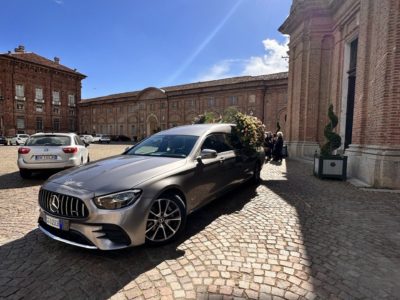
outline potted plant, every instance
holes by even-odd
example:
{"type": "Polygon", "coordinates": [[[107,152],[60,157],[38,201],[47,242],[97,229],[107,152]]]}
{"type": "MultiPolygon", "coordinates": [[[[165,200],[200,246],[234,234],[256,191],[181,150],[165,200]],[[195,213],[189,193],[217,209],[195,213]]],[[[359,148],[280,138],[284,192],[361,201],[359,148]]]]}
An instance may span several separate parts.
{"type": "Polygon", "coordinates": [[[314,175],[320,178],[332,178],[346,180],[347,166],[347,156],[335,155],[332,153],[341,146],[341,137],[336,133],[334,131],[338,123],[338,118],[333,111],[333,106],[331,103],[328,110],[328,115],[330,122],[326,126],[324,130],[324,135],[327,141],[321,148],[319,156],[316,152],[314,159],[314,175]]]}

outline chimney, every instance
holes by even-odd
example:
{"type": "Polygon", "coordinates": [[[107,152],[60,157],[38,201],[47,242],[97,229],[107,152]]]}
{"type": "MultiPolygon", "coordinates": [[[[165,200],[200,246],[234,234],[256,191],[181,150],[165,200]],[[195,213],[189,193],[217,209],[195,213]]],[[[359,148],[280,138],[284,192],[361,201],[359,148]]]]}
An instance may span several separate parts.
{"type": "Polygon", "coordinates": [[[18,47],[13,50],[17,53],[25,53],[25,47],[23,45],[19,45],[18,47]]]}
{"type": "Polygon", "coordinates": [[[54,57],[54,62],[58,64],[60,63],[60,58],[58,57],[54,57]]]}

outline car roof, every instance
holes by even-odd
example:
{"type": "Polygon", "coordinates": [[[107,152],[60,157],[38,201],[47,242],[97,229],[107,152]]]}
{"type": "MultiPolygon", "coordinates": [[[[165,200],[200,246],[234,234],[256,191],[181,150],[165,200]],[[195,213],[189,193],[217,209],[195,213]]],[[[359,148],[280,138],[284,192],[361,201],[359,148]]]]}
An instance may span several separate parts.
{"type": "Polygon", "coordinates": [[[71,137],[77,135],[74,133],[38,133],[31,135],[31,137],[44,136],[66,136],[71,137]]]}
{"type": "Polygon", "coordinates": [[[220,123],[216,124],[201,124],[185,125],[171,128],[158,133],[158,134],[163,135],[167,134],[170,135],[189,135],[200,136],[207,133],[218,132],[223,132],[230,133],[231,131],[232,126],[236,126],[234,124],[220,123]]]}

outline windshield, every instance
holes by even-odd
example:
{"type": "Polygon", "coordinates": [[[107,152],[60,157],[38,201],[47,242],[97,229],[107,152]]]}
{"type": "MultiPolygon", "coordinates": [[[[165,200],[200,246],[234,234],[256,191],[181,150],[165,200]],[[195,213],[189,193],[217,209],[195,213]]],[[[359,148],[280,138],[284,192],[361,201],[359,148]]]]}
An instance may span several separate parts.
{"type": "Polygon", "coordinates": [[[25,145],[28,146],[63,146],[70,145],[71,142],[70,137],[66,136],[57,136],[51,135],[53,136],[37,136],[29,138],[25,145]]]}
{"type": "Polygon", "coordinates": [[[181,157],[183,158],[188,156],[197,140],[199,136],[181,135],[155,135],[138,144],[125,154],[132,155],[156,156],[165,157],[181,157]]]}

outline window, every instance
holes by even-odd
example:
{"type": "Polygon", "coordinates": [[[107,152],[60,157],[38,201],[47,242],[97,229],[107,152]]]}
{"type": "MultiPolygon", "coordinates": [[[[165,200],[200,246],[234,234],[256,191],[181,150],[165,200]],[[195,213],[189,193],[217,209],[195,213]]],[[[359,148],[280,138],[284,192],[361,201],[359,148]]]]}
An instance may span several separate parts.
{"type": "Polygon", "coordinates": [[[120,125],[119,134],[122,135],[123,135],[124,131],[123,129],[123,125],[120,125]]]}
{"type": "Polygon", "coordinates": [[[236,96],[230,96],[229,99],[229,105],[232,105],[233,106],[238,104],[238,97],[236,96]]]}
{"type": "Polygon", "coordinates": [[[41,88],[37,88],[39,87],[35,88],[35,102],[44,102],[43,97],[43,89],[41,88]]]}
{"type": "Polygon", "coordinates": [[[112,113],[112,108],[108,108],[107,111],[108,113],[112,113]]]}
{"type": "Polygon", "coordinates": [[[24,110],[24,103],[18,102],[17,101],[16,108],[18,110],[24,110]]]}
{"type": "Polygon", "coordinates": [[[75,109],[69,109],[69,115],[71,116],[75,116],[75,109]]]}
{"type": "Polygon", "coordinates": [[[230,138],[226,135],[228,134],[210,134],[205,140],[201,148],[202,150],[205,149],[209,149],[217,151],[217,153],[233,150],[233,148],[231,145],[230,138]]]}
{"type": "Polygon", "coordinates": [[[166,103],[164,102],[161,103],[161,107],[162,109],[166,108],[166,103]]]}
{"type": "Polygon", "coordinates": [[[57,132],[60,131],[60,120],[58,119],[54,119],[53,122],[53,131],[57,132]]]}
{"type": "Polygon", "coordinates": [[[68,106],[73,107],[75,107],[75,95],[73,94],[69,94],[68,97],[68,106]]]}
{"type": "Polygon", "coordinates": [[[143,102],[142,101],[139,105],[139,109],[145,109],[145,103],[143,102]]]}
{"type": "Polygon", "coordinates": [[[155,110],[155,104],[150,104],[150,110],[153,111],[155,110]]]}
{"type": "Polygon", "coordinates": [[[248,96],[250,97],[247,99],[249,99],[249,103],[255,103],[256,101],[256,96],[253,94],[248,96]]]}
{"type": "Polygon", "coordinates": [[[25,129],[25,121],[24,117],[17,117],[17,128],[18,130],[22,130],[25,129]]]}
{"type": "Polygon", "coordinates": [[[43,112],[43,105],[41,104],[36,104],[35,108],[36,112],[43,112]]]}
{"type": "Polygon", "coordinates": [[[60,112],[60,111],[59,107],[53,107],[53,113],[55,114],[59,114],[60,112]]]}
{"type": "Polygon", "coordinates": [[[15,99],[20,100],[25,100],[24,89],[24,85],[20,84],[16,84],[15,89],[15,95],[16,93],[15,99]]]}
{"type": "Polygon", "coordinates": [[[195,101],[192,99],[191,99],[187,101],[187,106],[190,107],[194,107],[195,105],[195,101]]]}
{"type": "Polygon", "coordinates": [[[58,91],[53,91],[52,94],[52,100],[53,98],[52,104],[55,105],[61,105],[60,98],[60,92],[58,91]]]}
{"type": "Polygon", "coordinates": [[[75,131],[75,119],[69,119],[68,126],[68,130],[71,132],[75,131]]]}
{"type": "Polygon", "coordinates": [[[207,100],[207,105],[208,107],[212,107],[215,106],[215,98],[213,97],[209,97],[207,100]]]}
{"type": "Polygon", "coordinates": [[[173,109],[178,109],[179,106],[177,101],[175,101],[171,103],[172,110],[173,109]]]}
{"type": "Polygon", "coordinates": [[[129,105],[128,108],[129,113],[130,112],[134,112],[135,110],[135,106],[133,105],[129,105]]]}
{"type": "Polygon", "coordinates": [[[97,114],[96,113],[96,108],[93,108],[92,111],[93,115],[97,114]]]}
{"type": "Polygon", "coordinates": [[[136,129],[135,125],[131,125],[131,134],[132,136],[136,136],[136,129]]]}
{"type": "Polygon", "coordinates": [[[42,132],[43,130],[43,119],[41,117],[37,117],[36,120],[36,131],[38,132],[42,132]]]}

